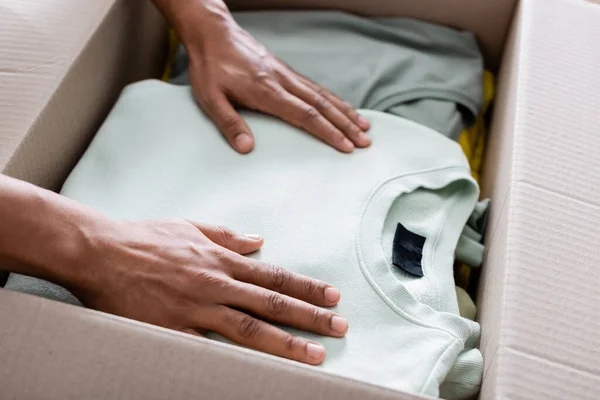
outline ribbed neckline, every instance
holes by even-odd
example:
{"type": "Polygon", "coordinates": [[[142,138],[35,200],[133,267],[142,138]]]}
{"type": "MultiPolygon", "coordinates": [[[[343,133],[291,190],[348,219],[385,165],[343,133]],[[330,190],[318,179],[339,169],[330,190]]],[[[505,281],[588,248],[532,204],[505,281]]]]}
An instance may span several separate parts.
{"type": "Polygon", "coordinates": [[[445,331],[464,343],[474,334],[478,334],[479,326],[464,319],[456,314],[438,311],[418,301],[405,286],[399,285],[386,258],[381,243],[383,225],[390,208],[396,199],[419,188],[437,190],[456,182],[463,182],[456,196],[443,204],[443,224],[428,239],[433,247],[429,259],[423,261],[425,269],[434,261],[439,239],[442,233],[449,235],[457,241],[465,224],[474,208],[478,198],[478,187],[465,166],[447,166],[428,170],[416,171],[393,177],[380,184],[373,192],[364,209],[357,234],[356,249],[360,267],[364,275],[373,288],[390,308],[403,318],[416,324],[445,331]]]}

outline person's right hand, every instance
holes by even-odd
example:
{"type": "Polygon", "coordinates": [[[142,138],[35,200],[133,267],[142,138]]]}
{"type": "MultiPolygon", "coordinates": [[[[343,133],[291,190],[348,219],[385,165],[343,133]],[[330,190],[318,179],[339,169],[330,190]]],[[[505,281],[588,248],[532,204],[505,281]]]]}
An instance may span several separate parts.
{"type": "Polygon", "coordinates": [[[364,117],[359,115],[352,105],[320,85],[301,75],[275,56],[236,23],[223,0],[179,1],[153,0],[177,32],[189,55],[189,76],[195,99],[208,116],[213,120],[220,131],[234,149],[241,153],[248,153],[253,149],[255,142],[253,132],[235,108],[242,107],[272,115],[306,131],[338,150],[347,153],[352,152],[356,147],[363,148],[371,145],[371,139],[366,133],[371,123],[364,117]]]}
{"type": "Polygon", "coordinates": [[[340,291],[320,281],[290,272],[281,267],[266,264],[240,255],[257,251],[264,242],[259,236],[237,234],[223,227],[204,225],[181,219],[117,222],[111,234],[91,244],[90,260],[80,260],[89,265],[94,264],[97,271],[116,271],[112,274],[86,273],[86,283],[70,289],[87,307],[192,334],[213,331],[239,344],[265,352],[310,364],[320,364],[326,355],[323,345],[293,335],[266,322],[269,321],[325,335],[339,337],[344,336],[348,328],[348,322],[339,315],[319,306],[333,306],[339,302],[340,291]]]}

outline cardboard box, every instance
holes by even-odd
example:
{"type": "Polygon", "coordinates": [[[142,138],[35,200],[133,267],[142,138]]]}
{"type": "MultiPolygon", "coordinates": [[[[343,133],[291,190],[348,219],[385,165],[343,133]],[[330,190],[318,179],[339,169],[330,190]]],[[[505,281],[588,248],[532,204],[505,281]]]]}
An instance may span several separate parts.
{"type": "MultiPolygon", "coordinates": [[[[294,6],[339,8],[365,14],[412,16],[476,32],[491,70],[499,66],[499,85],[486,159],[483,193],[494,201],[487,233],[487,250],[477,298],[485,368],[481,398],[596,399],[600,392],[600,246],[600,202],[600,161],[600,4],[582,0],[424,0],[416,2],[388,0],[252,0],[230,1],[232,7],[294,6]]],[[[203,398],[214,399],[417,399],[423,397],[388,390],[329,374],[308,366],[121,318],[0,289],[0,398],[127,399],[203,398]]],[[[0,0],[0,167],[4,173],[53,189],[58,189],[112,105],[122,86],[133,80],[158,75],[164,55],[165,25],[148,0],[0,0]]]]}

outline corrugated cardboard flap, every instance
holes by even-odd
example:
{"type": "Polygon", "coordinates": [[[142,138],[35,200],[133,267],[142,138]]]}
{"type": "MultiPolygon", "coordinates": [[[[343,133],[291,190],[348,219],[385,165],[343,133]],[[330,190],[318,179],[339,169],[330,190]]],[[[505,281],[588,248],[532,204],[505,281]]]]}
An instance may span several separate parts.
{"type": "Polygon", "coordinates": [[[0,385],[4,394],[16,399],[168,399],[189,399],[194,398],[217,399],[292,399],[410,400],[423,398],[385,389],[336,376],[293,362],[232,346],[81,308],[7,291],[0,291],[0,315],[11,315],[11,320],[0,328],[0,359],[11,361],[0,366],[0,385]]]}
{"type": "Polygon", "coordinates": [[[496,199],[488,241],[489,249],[481,287],[479,304],[482,315],[482,346],[486,355],[487,376],[494,373],[493,382],[487,382],[484,394],[505,398],[597,399],[600,388],[600,295],[599,245],[600,229],[600,158],[600,6],[584,1],[556,0],[530,0],[521,2],[514,24],[500,81],[502,86],[489,151],[486,192],[496,199]],[[502,96],[511,96],[510,101],[503,101],[502,96]]]}
{"type": "Polygon", "coordinates": [[[0,171],[45,187],[58,189],[110,109],[123,85],[134,80],[158,75],[165,48],[166,38],[165,32],[151,27],[165,24],[149,0],[131,0],[127,1],[107,0],[89,2],[76,0],[0,0],[0,112],[0,171]]]}

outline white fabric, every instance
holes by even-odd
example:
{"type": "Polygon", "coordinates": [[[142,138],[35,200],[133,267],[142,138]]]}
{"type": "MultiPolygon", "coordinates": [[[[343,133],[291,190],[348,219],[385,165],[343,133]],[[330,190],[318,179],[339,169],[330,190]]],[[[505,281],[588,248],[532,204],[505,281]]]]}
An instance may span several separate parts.
{"type": "Polygon", "coordinates": [[[62,194],[98,208],[113,217],[130,219],[179,216],[224,225],[242,232],[262,234],[266,242],[261,251],[251,256],[331,283],[342,291],[342,301],[334,309],[348,319],[351,327],[345,338],[326,338],[302,332],[293,332],[325,344],[328,354],[322,368],[338,374],[390,387],[434,396],[460,354],[468,352],[469,361],[453,379],[460,387],[456,398],[473,394],[481,377],[481,356],[475,348],[479,337],[479,325],[459,316],[452,272],[454,251],[462,230],[478,199],[478,190],[460,146],[437,132],[401,118],[373,111],[361,111],[371,122],[372,147],[347,155],[338,152],[301,131],[270,117],[251,112],[242,113],[256,136],[256,149],[248,155],[236,154],[194,102],[189,87],[178,87],[156,81],[145,81],[128,87],[64,186],[62,194]],[[396,223],[426,238],[423,259],[424,278],[412,277],[392,265],[390,248],[396,223]]]}

